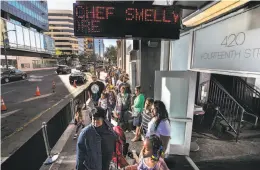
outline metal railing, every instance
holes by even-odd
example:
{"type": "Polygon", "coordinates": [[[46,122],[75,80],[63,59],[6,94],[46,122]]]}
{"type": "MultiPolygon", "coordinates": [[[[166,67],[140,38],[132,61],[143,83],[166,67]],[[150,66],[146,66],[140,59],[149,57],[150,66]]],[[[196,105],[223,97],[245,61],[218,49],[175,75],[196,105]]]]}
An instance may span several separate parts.
{"type": "MultiPolygon", "coordinates": [[[[215,80],[215,78],[211,77],[211,79],[209,82],[209,87],[208,102],[214,104],[217,108],[217,113],[215,116],[214,120],[218,117],[221,118],[224,122],[229,128],[229,130],[233,131],[236,135],[236,142],[238,139],[239,135],[241,126],[241,122],[246,122],[256,126],[258,119],[258,117],[253,114],[246,111],[243,106],[242,106],[226,91],[222,85],[215,80]],[[254,123],[244,120],[245,115],[248,116],[252,116],[254,119],[254,123]]],[[[214,126],[215,120],[214,122],[213,120],[212,126],[214,126]]]]}
{"type": "Polygon", "coordinates": [[[85,90],[69,101],[64,101],[64,103],[57,106],[59,108],[57,113],[55,113],[50,110],[47,114],[54,114],[54,116],[49,120],[42,124],[42,127],[25,143],[12,154],[1,164],[1,169],[39,169],[42,165],[42,163],[46,164],[50,164],[54,162],[58,158],[59,154],[57,153],[52,153],[51,151],[61,136],[68,126],[72,121],[74,119],[75,101],[79,100],[83,102],[80,103],[85,103],[87,99],[85,96],[86,94],[85,90]]]}
{"type": "Polygon", "coordinates": [[[237,101],[241,103],[246,110],[256,115],[256,116],[260,116],[260,92],[255,88],[249,85],[247,82],[240,78],[236,77],[234,77],[233,80],[233,84],[232,95],[237,101]]]}

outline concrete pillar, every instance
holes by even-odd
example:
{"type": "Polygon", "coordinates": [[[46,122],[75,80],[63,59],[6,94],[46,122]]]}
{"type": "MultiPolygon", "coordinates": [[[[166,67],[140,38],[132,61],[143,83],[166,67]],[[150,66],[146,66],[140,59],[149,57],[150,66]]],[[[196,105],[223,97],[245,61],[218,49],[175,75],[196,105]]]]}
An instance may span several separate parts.
{"type": "Polygon", "coordinates": [[[162,71],[166,71],[170,69],[169,67],[170,63],[169,65],[170,59],[170,41],[161,41],[161,51],[160,70],[162,71]]]}

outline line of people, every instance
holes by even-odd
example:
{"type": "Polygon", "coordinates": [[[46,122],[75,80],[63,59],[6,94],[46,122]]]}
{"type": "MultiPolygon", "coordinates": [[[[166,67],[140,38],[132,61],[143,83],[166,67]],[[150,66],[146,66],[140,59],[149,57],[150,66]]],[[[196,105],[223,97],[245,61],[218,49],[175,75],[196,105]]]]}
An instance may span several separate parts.
{"type": "MultiPolygon", "coordinates": [[[[124,134],[120,135],[111,122],[112,118],[119,124],[118,129],[123,131],[122,133],[132,131],[135,126],[135,137],[130,141],[133,142],[139,141],[143,138],[143,147],[139,156],[134,152],[127,153],[136,161],[134,165],[129,165],[129,163],[120,162],[125,160],[116,158],[118,163],[127,170],[135,169],[140,170],[167,170],[168,168],[163,159],[170,139],[170,122],[166,108],[162,101],[155,101],[151,98],[146,98],[141,92],[141,87],[139,86],[135,87],[135,95],[132,95],[130,85],[128,82],[129,78],[122,70],[110,68],[104,84],[101,80],[100,82],[95,75],[91,76],[93,81],[87,89],[89,97],[95,106],[90,115],[92,120],[91,124],[84,128],[79,135],[77,143],[77,162],[76,169],[81,170],[107,170],[111,169],[111,161],[116,152],[117,147],[116,143],[119,139],[123,142],[124,134]]],[[[84,126],[81,122],[81,117],[76,112],[77,118],[77,129],[75,137],[76,139],[79,128],[84,126]]]]}

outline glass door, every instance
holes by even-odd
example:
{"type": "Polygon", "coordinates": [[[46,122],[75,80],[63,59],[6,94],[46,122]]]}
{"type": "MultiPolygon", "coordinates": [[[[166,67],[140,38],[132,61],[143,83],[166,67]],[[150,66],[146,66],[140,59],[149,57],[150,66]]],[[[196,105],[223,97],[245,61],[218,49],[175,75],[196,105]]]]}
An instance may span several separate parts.
{"type": "Polygon", "coordinates": [[[181,155],[189,155],[192,130],[193,113],[194,107],[195,98],[196,78],[196,73],[188,71],[155,71],[155,83],[154,96],[155,100],[160,100],[164,102],[168,111],[171,124],[171,140],[170,140],[167,152],[168,154],[181,155]]]}

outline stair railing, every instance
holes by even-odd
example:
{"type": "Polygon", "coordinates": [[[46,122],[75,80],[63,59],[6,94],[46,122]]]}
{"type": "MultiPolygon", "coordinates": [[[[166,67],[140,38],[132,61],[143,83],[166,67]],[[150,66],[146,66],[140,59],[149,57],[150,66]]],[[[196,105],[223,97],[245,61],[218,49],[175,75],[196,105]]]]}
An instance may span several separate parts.
{"type": "Polygon", "coordinates": [[[217,106],[217,113],[215,117],[216,118],[217,116],[222,118],[230,128],[236,135],[236,140],[237,142],[240,132],[241,121],[242,122],[246,122],[256,126],[258,120],[257,116],[246,111],[245,111],[244,107],[239,104],[224,88],[221,84],[216,81],[215,78],[211,77],[209,88],[208,102],[209,102],[217,106]],[[253,116],[255,121],[254,122],[254,123],[244,120],[245,115],[248,116],[253,116]]]}
{"type": "Polygon", "coordinates": [[[232,94],[236,100],[240,102],[247,111],[249,111],[257,116],[260,116],[260,92],[255,88],[249,85],[247,82],[240,78],[236,77],[233,78],[233,83],[234,85],[232,94]]]}

